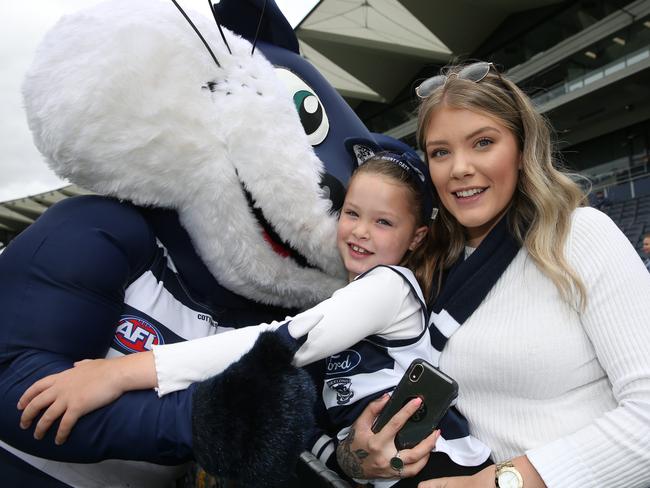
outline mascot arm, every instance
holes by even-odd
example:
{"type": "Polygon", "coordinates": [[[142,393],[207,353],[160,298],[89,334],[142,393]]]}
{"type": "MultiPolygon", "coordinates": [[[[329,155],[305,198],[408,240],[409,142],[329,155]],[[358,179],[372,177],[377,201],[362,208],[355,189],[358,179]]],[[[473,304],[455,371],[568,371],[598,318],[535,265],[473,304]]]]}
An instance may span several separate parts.
{"type": "Polygon", "coordinates": [[[152,390],[128,393],[111,405],[81,418],[65,446],[55,446],[53,440],[54,428],[41,442],[33,439],[32,430],[24,431],[19,428],[20,413],[16,407],[18,399],[29,386],[42,377],[71,367],[73,362],[85,358],[103,357],[110,346],[123,305],[124,291],[130,280],[148,266],[155,249],[155,239],[146,222],[135,208],[107,198],[88,196],[66,200],[52,207],[34,224],[14,240],[0,258],[0,309],[4,312],[0,327],[0,408],[4,413],[0,419],[0,439],[19,449],[38,456],[65,461],[91,462],[106,458],[125,458],[176,464],[189,458],[191,446],[191,389],[160,401],[152,390]]]}
{"type": "Polygon", "coordinates": [[[4,315],[0,330],[0,363],[35,350],[44,350],[61,354],[72,360],[102,357],[107,353],[123,308],[124,291],[130,279],[147,266],[155,250],[155,241],[145,221],[134,208],[108,199],[91,196],[66,200],[54,206],[12,242],[0,259],[0,272],[3,278],[0,284],[0,302],[4,315]]]}

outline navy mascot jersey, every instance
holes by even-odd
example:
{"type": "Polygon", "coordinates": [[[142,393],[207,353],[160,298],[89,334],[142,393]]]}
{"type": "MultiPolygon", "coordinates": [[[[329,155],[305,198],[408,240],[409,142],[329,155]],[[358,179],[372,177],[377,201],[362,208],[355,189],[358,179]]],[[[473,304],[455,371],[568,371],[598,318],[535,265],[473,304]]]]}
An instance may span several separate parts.
{"type": "Polygon", "coordinates": [[[81,418],[65,444],[57,447],[53,441],[55,428],[41,441],[34,441],[31,430],[23,431],[18,427],[20,414],[15,405],[26,388],[42,377],[71,367],[73,361],[148,350],[155,344],[170,343],[216,333],[220,327],[237,327],[285,316],[289,311],[260,305],[233,294],[219,285],[195,253],[189,239],[172,211],[140,208],[104,197],[86,196],[66,200],[54,206],[14,241],[0,257],[0,305],[3,315],[0,331],[0,402],[3,414],[0,418],[0,464],[4,475],[10,476],[12,469],[20,470],[20,480],[24,480],[27,463],[33,467],[34,484],[60,486],[54,477],[71,485],[105,486],[107,482],[128,480],[138,486],[163,486],[173,478],[174,465],[192,459],[191,424],[191,388],[159,399],[153,391],[129,392],[112,404],[81,418]],[[66,464],[57,461],[92,464],[66,464]]]}

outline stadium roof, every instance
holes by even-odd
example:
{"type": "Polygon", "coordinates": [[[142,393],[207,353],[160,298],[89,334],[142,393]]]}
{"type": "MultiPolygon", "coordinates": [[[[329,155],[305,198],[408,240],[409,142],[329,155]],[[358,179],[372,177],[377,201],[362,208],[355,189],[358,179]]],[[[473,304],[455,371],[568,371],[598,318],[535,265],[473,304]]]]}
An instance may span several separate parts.
{"type": "Polygon", "coordinates": [[[429,64],[443,64],[455,58],[466,57],[476,50],[507,16],[517,12],[559,3],[558,0],[321,0],[296,28],[302,54],[313,63],[336,89],[354,105],[356,101],[364,100],[382,102],[391,101],[415,77],[422,66],[429,64]]]}
{"type": "Polygon", "coordinates": [[[86,194],[89,192],[74,185],[70,185],[59,189],[35,195],[0,203],[0,230],[11,235],[15,235],[19,233],[32,223],[39,216],[52,205],[61,200],[71,196],[86,194]]]}
{"type": "MultiPolygon", "coordinates": [[[[353,106],[363,100],[386,102],[393,100],[416,75],[422,67],[428,64],[442,64],[458,57],[468,56],[495,30],[504,19],[513,13],[558,3],[560,0],[375,0],[321,0],[296,28],[302,55],[311,61],[328,80],[353,106]]],[[[51,205],[64,198],[89,192],[72,185],[60,189],[5,202],[0,202],[0,235],[15,236],[30,224],[51,205]]]]}

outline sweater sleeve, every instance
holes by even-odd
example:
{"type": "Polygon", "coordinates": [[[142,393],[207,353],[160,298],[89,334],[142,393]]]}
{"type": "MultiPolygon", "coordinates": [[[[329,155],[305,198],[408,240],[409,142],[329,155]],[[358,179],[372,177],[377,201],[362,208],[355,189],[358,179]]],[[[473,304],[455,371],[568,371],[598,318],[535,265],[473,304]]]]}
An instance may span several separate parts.
{"type": "Polygon", "coordinates": [[[262,332],[276,329],[281,323],[275,322],[269,324],[262,324],[236,329],[197,339],[164,345],[155,345],[153,349],[158,385],[156,391],[161,397],[169,393],[187,388],[190,384],[205,380],[220,373],[250,350],[257,339],[262,332]]]}
{"type": "Polygon", "coordinates": [[[526,454],[549,487],[601,487],[606,486],[645,487],[650,485],[650,359],[650,276],[636,252],[626,238],[607,216],[591,207],[575,211],[572,229],[567,247],[567,259],[584,282],[587,292],[587,304],[581,316],[583,328],[593,345],[597,359],[609,379],[618,406],[575,432],[546,445],[529,450],[526,454]]]}
{"type": "Polygon", "coordinates": [[[409,292],[408,286],[398,274],[387,268],[376,268],[362,279],[354,281],[317,306],[282,322],[276,322],[234,330],[194,340],[154,347],[154,353],[158,383],[158,394],[162,395],[185,388],[194,382],[201,381],[220,373],[230,364],[236,361],[249,350],[261,332],[277,329],[288,322],[288,332],[297,345],[302,344],[293,361],[298,366],[303,366],[341,351],[370,335],[380,332],[390,331],[390,326],[404,298],[409,292]]]}
{"type": "MultiPolygon", "coordinates": [[[[361,279],[357,279],[311,310],[322,317],[308,333],[307,339],[297,352],[293,362],[299,367],[341,352],[365,338],[376,334],[398,336],[405,335],[411,337],[421,331],[400,330],[396,317],[403,309],[404,301],[409,298],[410,290],[403,278],[388,267],[376,267],[361,279]]],[[[289,326],[289,331],[294,338],[302,336],[293,322],[289,326]]],[[[413,299],[413,307],[419,307],[417,301],[413,299]]]]}

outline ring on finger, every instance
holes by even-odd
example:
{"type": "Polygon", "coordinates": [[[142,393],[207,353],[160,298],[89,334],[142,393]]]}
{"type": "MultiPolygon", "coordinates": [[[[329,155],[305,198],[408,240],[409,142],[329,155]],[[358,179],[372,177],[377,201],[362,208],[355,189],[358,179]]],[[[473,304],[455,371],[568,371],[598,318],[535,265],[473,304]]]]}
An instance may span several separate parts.
{"type": "Polygon", "coordinates": [[[390,466],[393,470],[397,472],[399,477],[402,478],[403,468],[404,468],[404,464],[403,460],[399,457],[400,452],[398,450],[395,455],[391,458],[389,462],[390,466]]]}

